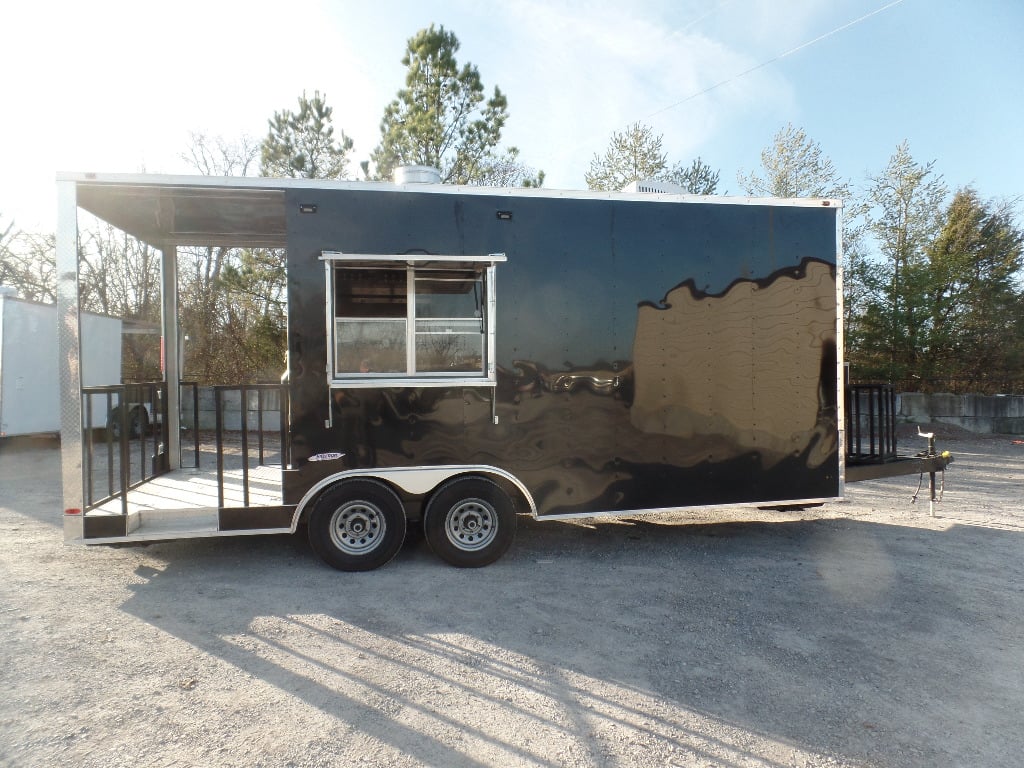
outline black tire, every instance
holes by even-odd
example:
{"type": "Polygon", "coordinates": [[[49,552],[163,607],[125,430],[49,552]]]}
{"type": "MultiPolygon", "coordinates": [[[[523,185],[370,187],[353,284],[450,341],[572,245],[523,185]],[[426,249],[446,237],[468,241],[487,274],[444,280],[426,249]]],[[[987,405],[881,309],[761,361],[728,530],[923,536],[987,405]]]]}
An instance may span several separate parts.
{"type": "MultiPolygon", "coordinates": [[[[147,412],[143,408],[136,406],[131,409],[128,414],[127,434],[130,439],[139,438],[144,432],[148,432],[149,421],[147,412]]],[[[113,439],[119,439],[121,434],[121,407],[117,406],[112,409],[108,418],[108,428],[113,439]]]]}
{"type": "Polygon", "coordinates": [[[144,408],[137,406],[129,415],[129,437],[137,438],[149,433],[149,418],[148,413],[144,408]]]}
{"type": "Polygon", "coordinates": [[[401,548],[406,534],[406,519],[404,507],[398,495],[388,486],[377,480],[359,478],[340,482],[326,490],[317,501],[309,516],[308,531],[311,548],[330,566],[343,571],[368,571],[382,566],[391,560],[401,548]]]}
{"type": "Polygon", "coordinates": [[[433,495],[425,511],[423,524],[425,537],[430,547],[441,559],[454,566],[468,568],[486,566],[498,560],[509,548],[515,538],[516,516],[514,504],[506,492],[490,479],[474,476],[451,480],[441,485],[433,495]]]}
{"type": "Polygon", "coordinates": [[[111,410],[108,416],[107,428],[110,438],[114,440],[118,440],[121,434],[120,413],[119,409],[115,407],[115,408],[111,410]]]}

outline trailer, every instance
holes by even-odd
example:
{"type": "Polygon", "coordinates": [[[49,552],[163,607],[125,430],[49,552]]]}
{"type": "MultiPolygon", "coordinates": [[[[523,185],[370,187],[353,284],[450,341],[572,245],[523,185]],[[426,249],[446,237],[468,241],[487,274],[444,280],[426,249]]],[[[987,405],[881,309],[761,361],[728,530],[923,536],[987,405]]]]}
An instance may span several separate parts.
{"type": "MultiPolygon", "coordinates": [[[[56,305],[33,302],[18,298],[11,287],[0,287],[0,438],[41,434],[57,434],[60,429],[60,394],[58,385],[57,310],[56,305]]],[[[121,320],[84,312],[81,317],[82,339],[82,381],[87,386],[118,384],[121,380],[121,320]]]]}
{"type": "MultiPolygon", "coordinates": [[[[366,570],[382,566],[398,552],[410,526],[421,526],[432,551],[456,567],[480,567],[498,559],[513,541],[517,513],[547,520],[685,510],[707,506],[770,507],[817,504],[842,498],[848,464],[869,478],[872,466],[905,473],[942,470],[949,456],[898,457],[888,391],[849,394],[843,382],[839,202],[491,188],[312,180],[61,174],[59,184],[58,261],[62,339],[64,525],[66,541],[91,544],[187,537],[294,533],[305,523],[313,550],[335,569],[366,570]],[[184,395],[178,362],[168,358],[160,393],[162,428],[145,457],[149,472],[93,494],[94,465],[78,372],[77,211],[82,208],[162,251],[163,346],[178,348],[177,250],[190,245],[281,248],[288,275],[287,369],[280,385],[217,387],[217,450],[206,466],[180,443],[184,395]],[[238,393],[240,448],[226,449],[224,399],[238,393]],[[262,401],[273,400],[280,421],[267,428],[262,401]],[[267,435],[275,440],[274,461],[262,460],[267,435]],[[261,459],[249,459],[257,440],[261,459]]],[[[137,448],[124,433],[109,460],[123,469],[137,448]]]]}

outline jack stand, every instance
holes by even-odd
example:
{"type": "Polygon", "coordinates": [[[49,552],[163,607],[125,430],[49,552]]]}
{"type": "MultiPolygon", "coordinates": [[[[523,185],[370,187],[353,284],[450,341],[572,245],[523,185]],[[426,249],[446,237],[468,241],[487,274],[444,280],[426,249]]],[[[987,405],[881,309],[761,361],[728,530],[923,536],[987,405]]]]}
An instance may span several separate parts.
{"type": "MultiPolygon", "coordinates": [[[[930,490],[929,513],[931,517],[935,517],[936,485],[936,474],[934,471],[929,473],[930,490]]],[[[935,449],[935,432],[925,433],[921,432],[920,427],[918,427],[918,436],[928,439],[927,457],[932,457],[936,456],[935,449]]]]}

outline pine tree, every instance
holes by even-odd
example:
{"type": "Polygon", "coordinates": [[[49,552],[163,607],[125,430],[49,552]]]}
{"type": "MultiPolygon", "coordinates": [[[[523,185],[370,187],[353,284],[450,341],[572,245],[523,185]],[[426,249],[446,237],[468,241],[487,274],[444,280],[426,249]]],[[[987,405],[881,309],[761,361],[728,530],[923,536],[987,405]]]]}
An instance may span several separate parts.
{"type": "Polygon", "coordinates": [[[324,97],[317,91],[311,99],[304,93],[300,96],[298,112],[283,110],[275,113],[269,121],[269,130],[261,145],[261,172],[263,176],[278,177],[339,179],[347,176],[348,155],[354,144],[342,131],[340,140],[335,141],[332,120],[333,109],[327,105],[324,97]]]}
{"type": "Polygon", "coordinates": [[[406,165],[424,165],[440,169],[442,183],[464,184],[476,183],[493,170],[502,130],[508,117],[506,97],[496,86],[490,99],[485,98],[483,85],[477,68],[471,64],[459,65],[455,57],[460,45],[454,33],[432,25],[427,29],[421,30],[409,40],[402,64],[407,67],[405,86],[386,108],[380,127],[381,141],[371,154],[376,179],[389,179],[396,167],[406,165]]]}

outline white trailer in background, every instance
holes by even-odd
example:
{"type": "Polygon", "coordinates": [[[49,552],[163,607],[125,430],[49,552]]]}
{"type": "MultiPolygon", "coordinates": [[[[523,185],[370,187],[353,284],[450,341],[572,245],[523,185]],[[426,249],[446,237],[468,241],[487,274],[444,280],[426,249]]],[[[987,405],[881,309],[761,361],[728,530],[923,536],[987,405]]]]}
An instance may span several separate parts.
{"type": "MultiPolygon", "coordinates": [[[[58,367],[57,312],[55,305],[32,302],[15,297],[10,287],[0,287],[0,437],[60,432],[60,401],[58,367]]],[[[82,378],[84,386],[121,384],[121,345],[122,325],[119,319],[83,313],[81,318],[82,330],[82,378]]],[[[97,401],[94,407],[104,407],[97,401]]]]}

